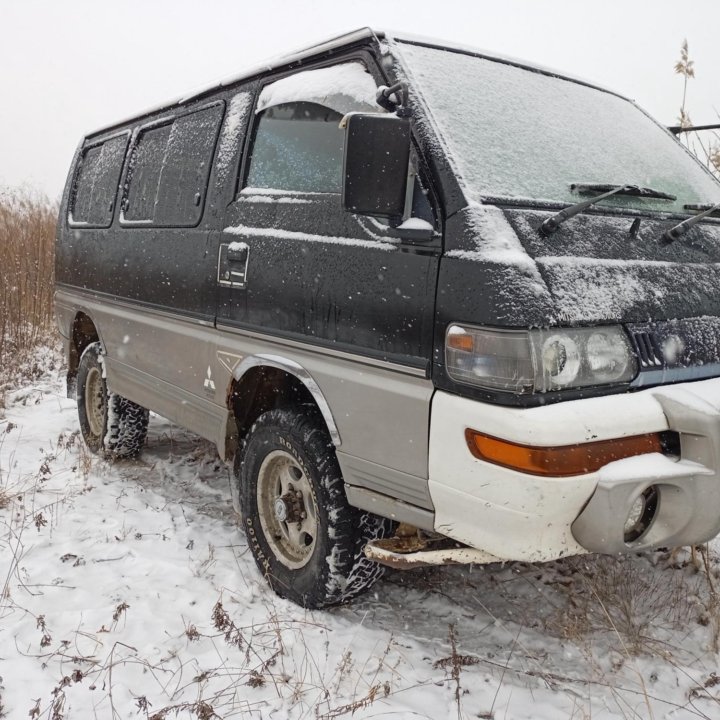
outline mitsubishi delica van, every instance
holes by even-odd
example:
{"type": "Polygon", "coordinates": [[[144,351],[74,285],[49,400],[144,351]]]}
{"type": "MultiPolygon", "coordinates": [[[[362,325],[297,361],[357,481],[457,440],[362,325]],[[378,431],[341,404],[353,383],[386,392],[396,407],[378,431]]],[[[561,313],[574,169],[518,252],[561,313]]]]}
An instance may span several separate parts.
{"type": "Polygon", "coordinates": [[[113,459],[141,452],[151,410],[212,441],[233,470],[232,498],[258,566],[276,592],[310,608],[349,600],[371,585],[385,566],[542,561],[588,552],[609,554],[705,542],[720,531],[720,218],[720,185],[673,136],[631,101],[602,88],[548,70],[468,49],[362,29],[87,135],[77,149],[63,197],[57,236],[57,319],[67,352],[69,394],[77,397],[80,427],[88,448],[113,459]]]}

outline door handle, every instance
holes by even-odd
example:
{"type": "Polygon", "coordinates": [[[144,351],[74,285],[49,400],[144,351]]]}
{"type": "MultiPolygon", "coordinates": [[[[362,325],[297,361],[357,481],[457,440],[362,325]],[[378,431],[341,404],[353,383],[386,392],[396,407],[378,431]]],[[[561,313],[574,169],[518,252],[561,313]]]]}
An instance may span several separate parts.
{"type": "Polygon", "coordinates": [[[249,248],[245,243],[233,243],[229,245],[228,244],[227,257],[228,262],[235,263],[244,263],[248,260],[249,248]]]}

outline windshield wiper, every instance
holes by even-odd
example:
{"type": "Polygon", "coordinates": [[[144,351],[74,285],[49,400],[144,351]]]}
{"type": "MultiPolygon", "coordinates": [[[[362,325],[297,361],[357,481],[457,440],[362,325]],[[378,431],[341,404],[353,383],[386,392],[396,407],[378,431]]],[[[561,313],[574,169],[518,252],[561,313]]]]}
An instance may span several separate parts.
{"type": "MultiPolygon", "coordinates": [[[[629,191],[617,193],[619,194],[662,199],[673,201],[677,200],[677,196],[650,188],[634,186],[629,186],[623,186],[629,191]]],[[[572,190],[580,194],[585,194],[593,192],[608,192],[616,189],[618,186],[610,184],[592,183],[574,183],[570,185],[572,190]]]]}
{"type": "Polygon", "coordinates": [[[634,185],[627,185],[617,186],[601,184],[571,184],[571,189],[581,193],[599,191],[603,193],[587,200],[568,207],[562,210],[542,223],[539,229],[540,233],[546,236],[553,233],[565,221],[579,214],[589,207],[602,200],[615,195],[624,195],[672,200],[676,200],[676,197],[650,188],[644,188],[634,185]]]}
{"type": "Polygon", "coordinates": [[[661,241],[664,244],[669,244],[683,235],[693,226],[697,223],[716,212],[720,211],[720,203],[713,205],[685,205],[684,209],[695,210],[705,209],[704,211],[672,227],[663,234],[661,241]]]}
{"type": "Polygon", "coordinates": [[[699,212],[707,210],[711,210],[714,212],[720,212],[720,211],[716,210],[717,206],[710,203],[703,204],[687,204],[683,205],[684,210],[689,210],[699,212]]]}

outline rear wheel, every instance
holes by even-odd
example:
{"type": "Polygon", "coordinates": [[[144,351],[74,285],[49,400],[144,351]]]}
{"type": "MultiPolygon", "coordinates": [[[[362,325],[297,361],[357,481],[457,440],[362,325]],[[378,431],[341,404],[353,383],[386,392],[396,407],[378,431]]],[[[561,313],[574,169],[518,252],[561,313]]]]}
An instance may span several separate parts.
{"type": "Polygon", "coordinates": [[[80,358],[77,377],[77,400],[80,428],[87,447],[94,453],[103,453],[112,458],[121,458],[134,457],[140,453],[146,437],[149,413],[146,409],[117,394],[108,391],[105,377],[103,356],[101,344],[97,342],[89,345],[80,358]]]}
{"type": "Polygon", "coordinates": [[[307,608],[318,608],[347,601],[370,587],[383,574],[383,567],[365,557],[362,549],[368,541],[391,534],[392,522],[350,507],[345,496],[344,484],[332,442],[323,423],[312,408],[302,411],[287,409],[271,410],[260,416],[251,429],[236,459],[235,475],[239,484],[243,522],[251,550],[258,566],[275,592],[307,608]]]}

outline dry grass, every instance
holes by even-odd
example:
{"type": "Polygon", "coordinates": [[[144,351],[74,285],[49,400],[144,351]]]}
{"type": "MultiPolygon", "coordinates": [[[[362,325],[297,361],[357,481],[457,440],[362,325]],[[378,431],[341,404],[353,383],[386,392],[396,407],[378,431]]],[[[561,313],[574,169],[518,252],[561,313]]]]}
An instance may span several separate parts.
{"type": "MultiPolygon", "coordinates": [[[[656,635],[684,627],[691,622],[707,625],[703,620],[708,608],[715,607],[716,596],[705,572],[690,573],[667,564],[666,554],[659,552],[647,556],[595,557],[591,561],[581,558],[566,561],[570,573],[559,586],[566,597],[566,603],[558,607],[556,614],[549,618],[546,628],[551,634],[579,643],[591,635],[609,633],[616,638],[621,652],[634,656],[645,653],[654,654],[658,646],[656,635]]],[[[709,643],[715,645],[714,634],[709,643]]]]}
{"type": "Polygon", "coordinates": [[[57,208],[45,198],[27,190],[0,190],[0,245],[2,256],[0,264],[0,367],[5,368],[28,355],[30,351],[46,338],[53,328],[54,245],[57,208]]]}

